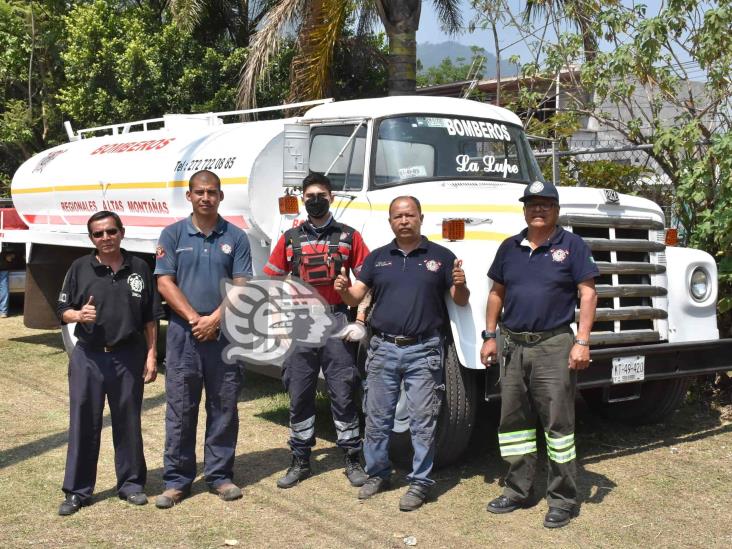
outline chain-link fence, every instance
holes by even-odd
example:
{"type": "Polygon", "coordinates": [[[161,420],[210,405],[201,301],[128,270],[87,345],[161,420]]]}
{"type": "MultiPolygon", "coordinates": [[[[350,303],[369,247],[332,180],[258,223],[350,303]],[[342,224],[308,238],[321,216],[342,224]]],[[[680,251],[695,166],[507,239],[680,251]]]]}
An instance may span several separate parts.
{"type": "Polygon", "coordinates": [[[653,145],[630,145],[626,142],[618,141],[593,141],[571,140],[568,148],[560,146],[559,142],[536,137],[532,142],[534,153],[545,178],[558,185],[567,186],[582,186],[613,189],[622,193],[641,196],[649,199],[661,206],[665,215],[667,225],[673,226],[673,188],[669,178],[648,153],[653,145]]]}

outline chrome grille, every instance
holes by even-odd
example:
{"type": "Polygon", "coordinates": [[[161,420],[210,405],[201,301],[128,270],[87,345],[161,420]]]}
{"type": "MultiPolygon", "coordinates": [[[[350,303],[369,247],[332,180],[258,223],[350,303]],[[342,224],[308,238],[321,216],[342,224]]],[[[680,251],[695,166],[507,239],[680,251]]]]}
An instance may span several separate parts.
{"type": "MultiPolygon", "coordinates": [[[[559,223],[583,238],[590,248],[600,273],[596,281],[598,304],[595,321],[591,336],[591,343],[596,346],[657,342],[662,339],[658,323],[668,318],[664,297],[668,294],[664,283],[659,276],[666,272],[665,245],[661,237],[664,228],[662,222],[647,218],[621,217],[614,216],[601,217],[570,214],[560,216],[559,223]]],[[[576,321],[580,315],[576,310],[576,321]]]]}

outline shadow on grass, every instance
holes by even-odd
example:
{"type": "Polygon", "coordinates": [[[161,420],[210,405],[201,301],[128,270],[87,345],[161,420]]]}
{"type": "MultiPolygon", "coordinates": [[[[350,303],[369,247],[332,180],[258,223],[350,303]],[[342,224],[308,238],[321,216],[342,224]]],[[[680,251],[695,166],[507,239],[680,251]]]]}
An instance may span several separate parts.
{"type": "Polygon", "coordinates": [[[54,331],[12,338],[8,341],[38,345],[42,345],[56,349],[62,352],[65,352],[60,332],[54,331]]]}
{"type": "MultiPolygon", "coordinates": [[[[278,473],[284,473],[290,465],[290,450],[284,446],[255,452],[244,452],[236,456],[234,467],[234,482],[244,490],[253,485],[278,473]]],[[[313,476],[343,467],[343,460],[341,452],[335,447],[314,450],[311,457],[313,476]]],[[[148,495],[161,493],[164,489],[163,468],[159,467],[148,471],[146,490],[148,495]]],[[[198,476],[191,487],[190,499],[210,491],[203,477],[198,476]]],[[[94,494],[92,504],[111,498],[117,497],[116,488],[110,488],[94,494]]],[[[199,476],[203,468],[203,463],[199,461],[196,466],[199,476]]],[[[272,479],[273,485],[276,480],[272,479]]]]}
{"type": "MultiPolygon", "coordinates": [[[[68,430],[63,430],[28,443],[12,448],[6,450],[0,451],[0,469],[14,465],[27,459],[30,459],[53,449],[64,446],[68,443],[68,430]]],[[[157,407],[165,403],[165,393],[145,398],[142,406],[143,412],[157,407]]],[[[108,413],[103,416],[103,429],[111,426],[111,415],[108,413]]]]}

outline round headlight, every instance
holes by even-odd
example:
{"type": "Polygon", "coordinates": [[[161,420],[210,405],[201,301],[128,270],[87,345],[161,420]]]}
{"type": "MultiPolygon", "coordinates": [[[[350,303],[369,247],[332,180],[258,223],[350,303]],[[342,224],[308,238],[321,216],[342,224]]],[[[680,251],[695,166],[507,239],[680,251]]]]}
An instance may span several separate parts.
{"type": "Polygon", "coordinates": [[[709,285],[709,277],[707,273],[703,268],[697,267],[693,272],[690,281],[690,292],[693,298],[698,301],[702,301],[708,295],[709,285]]]}

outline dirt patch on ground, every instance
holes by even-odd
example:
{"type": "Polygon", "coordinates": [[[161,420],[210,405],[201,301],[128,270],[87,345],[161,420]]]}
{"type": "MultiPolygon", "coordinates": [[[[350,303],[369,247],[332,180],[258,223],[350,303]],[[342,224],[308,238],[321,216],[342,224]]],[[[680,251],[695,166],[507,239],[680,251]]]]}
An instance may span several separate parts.
{"type": "MultiPolygon", "coordinates": [[[[70,517],[57,517],[66,451],[67,409],[67,362],[58,333],[24,329],[20,317],[0,321],[0,483],[0,547],[21,547],[29,545],[127,547],[217,547],[233,544],[249,547],[405,547],[416,540],[416,547],[471,547],[501,545],[524,547],[692,546],[727,547],[732,545],[729,504],[732,499],[732,428],[728,423],[729,394],[717,387],[719,398],[706,399],[703,392],[664,424],[634,428],[599,420],[578,403],[579,484],[582,501],[581,514],[566,528],[551,532],[542,527],[545,503],[501,517],[485,512],[485,503],[500,493],[505,466],[498,456],[493,409],[486,405],[468,454],[461,464],[436,472],[435,500],[417,512],[401,514],[396,506],[405,488],[403,469],[396,472],[396,488],[361,504],[342,473],[342,456],[336,447],[326,398],[318,399],[318,444],[314,453],[315,476],[291,490],[279,490],[274,482],[290,462],[287,447],[287,399],[277,381],[249,374],[240,402],[241,426],[237,451],[236,478],[246,493],[242,500],[226,504],[207,492],[200,477],[195,483],[192,497],[169,511],[129,506],[116,498],[111,430],[105,419],[95,503],[70,517]]],[[[143,423],[146,455],[149,469],[147,494],[154,495],[162,489],[164,375],[145,390],[143,423]]]]}

